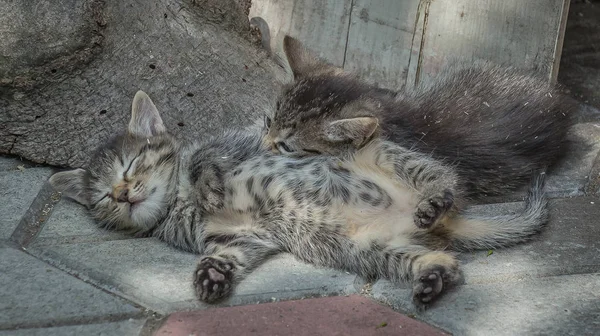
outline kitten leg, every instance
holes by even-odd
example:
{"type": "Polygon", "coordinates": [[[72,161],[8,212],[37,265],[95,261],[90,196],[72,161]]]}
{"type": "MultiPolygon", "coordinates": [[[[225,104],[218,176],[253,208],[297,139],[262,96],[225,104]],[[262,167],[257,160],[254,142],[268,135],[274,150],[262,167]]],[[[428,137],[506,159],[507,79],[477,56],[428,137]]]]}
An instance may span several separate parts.
{"type": "Polygon", "coordinates": [[[413,300],[417,306],[423,306],[432,302],[447,288],[457,282],[460,278],[459,263],[452,254],[441,251],[433,251],[423,246],[417,245],[402,246],[376,242],[374,241],[368,244],[358,243],[345,236],[334,233],[329,233],[321,239],[314,239],[304,245],[289,246],[289,251],[302,260],[313,264],[335,268],[350,272],[365,278],[386,278],[393,282],[399,282],[410,281],[413,286],[413,300]]]}
{"type": "Polygon", "coordinates": [[[420,228],[429,228],[435,225],[449,211],[454,208],[458,177],[455,171],[441,162],[420,153],[412,151],[388,142],[381,142],[375,152],[377,165],[388,171],[397,178],[415,189],[420,193],[421,197],[414,214],[415,225],[420,228]]]}
{"type": "Polygon", "coordinates": [[[234,287],[239,282],[252,270],[258,266],[270,256],[279,252],[279,247],[271,242],[263,239],[250,233],[233,235],[229,234],[214,235],[212,241],[209,235],[204,255],[200,259],[194,275],[194,285],[197,296],[200,300],[209,303],[215,302],[231,294],[234,287]]]}
{"type": "Polygon", "coordinates": [[[420,256],[414,260],[412,274],[413,272],[413,302],[418,306],[422,307],[434,301],[446,289],[452,285],[456,284],[461,277],[458,265],[458,261],[450,254],[440,251],[431,251],[420,256]]]}
{"type": "Polygon", "coordinates": [[[372,250],[367,253],[358,253],[359,262],[367,263],[359,267],[366,269],[379,269],[380,276],[394,282],[411,281],[413,289],[412,296],[414,304],[420,307],[429,304],[439,297],[445,289],[457,282],[460,278],[459,264],[453,255],[442,251],[433,251],[421,246],[397,246],[391,245],[378,247],[371,243],[372,250]],[[368,253],[373,255],[369,258],[360,257],[368,253]]]}

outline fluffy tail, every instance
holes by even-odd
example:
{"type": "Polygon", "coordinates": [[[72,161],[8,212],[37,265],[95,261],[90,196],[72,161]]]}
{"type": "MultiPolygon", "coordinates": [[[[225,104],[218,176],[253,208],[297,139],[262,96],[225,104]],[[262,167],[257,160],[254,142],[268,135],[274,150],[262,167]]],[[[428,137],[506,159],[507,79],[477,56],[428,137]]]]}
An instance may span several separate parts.
{"type": "Polygon", "coordinates": [[[452,219],[443,230],[449,244],[453,250],[473,250],[505,247],[528,241],[544,227],[548,220],[547,201],[544,191],[545,173],[543,172],[535,175],[530,186],[523,211],[519,214],[488,217],[477,215],[467,211],[452,219]]]}

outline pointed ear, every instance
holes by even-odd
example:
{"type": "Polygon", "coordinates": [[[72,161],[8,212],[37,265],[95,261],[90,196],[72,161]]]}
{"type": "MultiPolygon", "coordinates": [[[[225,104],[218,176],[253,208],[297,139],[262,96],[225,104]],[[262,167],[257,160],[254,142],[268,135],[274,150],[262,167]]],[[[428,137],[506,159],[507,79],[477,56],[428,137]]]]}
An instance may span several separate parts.
{"type": "Polygon", "coordinates": [[[335,142],[350,141],[357,147],[361,147],[376,132],[378,125],[378,119],[374,117],[357,117],[355,118],[343,119],[331,122],[325,126],[325,131],[326,137],[331,141],[335,142]]]}
{"type": "Polygon", "coordinates": [[[138,91],[133,99],[131,120],[128,126],[129,133],[142,137],[150,137],[159,135],[166,132],[163,122],[156,107],[148,95],[142,91],[138,91]]]}
{"type": "Polygon", "coordinates": [[[57,173],[51,176],[49,180],[50,183],[54,188],[57,191],[81,204],[88,206],[88,201],[85,196],[84,189],[85,191],[84,179],[86,172],[84,169],[76,169],[74,170],[66,171],[57,173]]]}
{"type": "Polygon", "coordinates": [[[342,72],[342,70],[321,60],[303,46],[301,42],[291,36],[285,35],[283,42],[283,49],[295,79],[302,78],[312,74],[316,74],[326,72],[342,72]]]}

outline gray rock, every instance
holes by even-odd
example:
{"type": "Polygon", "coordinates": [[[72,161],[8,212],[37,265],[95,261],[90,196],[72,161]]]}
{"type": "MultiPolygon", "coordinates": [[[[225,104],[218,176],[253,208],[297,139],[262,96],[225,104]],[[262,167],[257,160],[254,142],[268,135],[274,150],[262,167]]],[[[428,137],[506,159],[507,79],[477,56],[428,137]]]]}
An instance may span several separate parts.
{"type": "Polygon", "coordinates": [[[137,89],[146,91],[156,104],[169,131],[177,137],[191,139],[213,134],[223,127],[245,126],[272,108],[278,85],[276,80],[285,78],[285,74],[251,39],[248,18],[234,0],[188,1],[179,0],[115,1],[80,0],[48,1],[33,6],[29,0],[16,0],[9,2],[0,2],[0,12],[13,14],[0,21],[0,41],[16,48],[1,48],[0,57],[10,52],[11,61],[0,67],[0,85],[3,89],[0,95],[0,124],[7,127],[0,128],[0,153],[19,155],[36,162],[75,167],[86,165],[93,150],[127,125],[132,100],[137,89]],[[1,28],[15,20],[19,21],[18,30],[1,28]],[[32,55],[19,61],[11,59],[23,54],[32,55]],[[40,38],[45,42],[40,45],[35,42],[40,38]],[[20,65],[19,69],[13,70],[12,65],[20,65]]]}
{"type": "Polygon", "coordinates": [[[83,323],[97,319],[110,318],[127,318],[136,316],[140,314],[140,310],[127,302],[111,295],[38,260],[24,252],[5,247],[0,249],[0,313],[0,329],[43,327],[59,324],[78,322],[83,323]]]}
{"type": "Polygon", "coordinates": [[[91,43],[94,35],[94,30],[97,26],[93,14],[94,7],[82,5],[78,0],[64,0],[60,1],[35,3],[12,1],[2,5],[3,14],[0,18],[0,29],[1,33],[0,46],[3,62],[0,63],[0,74],[7,77],[23,74],[28,67],[45,63],[66,54],[70,54],[91,43]],[[39,18],[32,23],[31,16],[39,18]]]}

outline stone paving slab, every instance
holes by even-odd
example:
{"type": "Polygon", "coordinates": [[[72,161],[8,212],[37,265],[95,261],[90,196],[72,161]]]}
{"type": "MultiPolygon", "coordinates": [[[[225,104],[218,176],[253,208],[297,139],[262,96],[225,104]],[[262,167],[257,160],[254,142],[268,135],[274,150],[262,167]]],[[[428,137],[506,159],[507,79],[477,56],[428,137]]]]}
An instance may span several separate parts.
{"type": "Polygon", "coordinates": [[[22,166],[25,168],[29,168],[33,166],[35,166],[29,162],[25,160],[22,160],[16,157],[10,156],[0,155],[0,172],[13,171],[20,169],[17,167],[22,166]]]}
{"type": "MultiPolygon", "coordinates": [[[[197,309],[206,307],[195,299],[191,283],[191,276],[198,256],[176,250],[153,238],[104,241],[107,232],[96,228],[80,206],[63,200],[57,205],[54,215],[38,239],[47,245],[35,243],[30,251],[68,271],[75,273],[96,284],[161,313],[166,313],[182,309],[197,309]],[[64,241],[53,239],[71,234],[78,237],[83,232],[91,237],[89,241],[68,244],[64,241]]],[[[510,249],[498,250],[489,256],[487,251],[461,254],[467,283],[483,283],[518,279],[534,276],[600,271],[597,253],[600,249],[600,230],[600,225],[595,224],[594,218],[600,217],[600,200],[596,197],[555,200],[551,205],[551,216],[553,220],[547,229],[534,242],[510,249]]],[[[316,296],[353,293],[361,290],[352,275],[327,269],[319,269],[297,261],[292,256],[281,256],[265,264],[241,283],[235,296],[222,304],[234,305],[299,298],[305,296],[316,296]]],[[[476,206],[471,211],[493,215],[515,213],[524,205],[520,202],[476,206]]]]}
{"type": "Polygon", "coordinates": [[[98,319],[133,317],[142,313],[139,309],[124,301],[79,280],[57,269],[38,260],[22,251],[7,247],[0,247],[0,329],[10,329],[22,327],[44,327],[76,321],[83,323],[98,319]]]}
{"type": "MultiPolygon", "coordinates": [[[[490,256],[488,251],[483,251],[471,253],[464,253],[460,255],[467,283],[479,283],[517,279],[525,277],[600,272],[600,198],[594,196],[552,200],[550,204],[550,222],[543,232],[534,238],[532,242],[505,249],[494,250],[490,256]]],[[[515,203],[507,203],[474,207],[471,211],[483,212],[491,214],[508,213],[516,211],[523,204],[515,203]]]]}
{"type": "Polygon", "coordinates": [[[0,157],[0,204],[3,204],[0,208],[0,239],[8,239],[18,225],[20,220],[25,214],[37,194],[51,174],[52,170],[48,168],[32,168],[28,163],[12,158],[0,157]]]}
{"type": "Polygon", "coordinates": [[[281,336],[286,335],[302,336],[335,335],[361,336],[378,335],[408,335],[415,336],[448,335],[441,331],[418,321],[393,311],[389,308],[378,304],[364,297],[353,295],[345,297],[334,297],[262,304],[230,308],[221,308],[192,312],[173,313],[155,333],[156,336],[168,335],[172,336],[247,335],[281,336]]]}
{"type": "Polygon", "coordinates": [[[120,233],[106,230],[99,227],[89,215],[85,207],[67,199],[62,198],[58,204],[54,207],[52,215],[38,236],[34,244],[35,246],[45,245],[88,242],[108,240],[129,239],[132,237],[120,233]]]}
{"type": "Polygon", "coordinates": [[[125,336],[138,336],[142,329],[145,320],[138,320],[130,319],[124,321],[94,324],[66,326],[46,328],[30,329],[24,329],[4,331],[0,331],[0,336],[101,336],[99,335],[106,336],[114,335],[125,336]]]}
{"type": "Polygon", "coordinates": [[[372,293],[373,297],[389,304],[400,311],[411,312],[419,319],[457,335],[563,335],[598,335],[600,330],[600,273],[587,274],[559,276],[489,284],[477,284],[461,286],[449,292],[430,308],[423,312],[416,312],[408,299],[411,292],[407,289],[402,289],[383,281],[374,285],[372,293]]]}
{"type": "MultiPolygon", "coordinates": [[[[33,247],[29,250],[43,259],[102,287],[160,313],[167,313],[184,309],[200,309],[209,307],[196,300],[192,286],[192,276],[198,256],[177,250],[153,238],[146,238],[88,243],[33,247]]],[[[237,305],[316,296],[323,296],[354,293],[354,275],[329,269],[321,269],[298,261],[288,255],[282,255],[274,258],[257,269],[237,287],[236,294],[221,305],[237,305]]]]}

